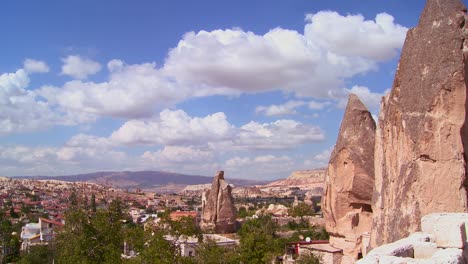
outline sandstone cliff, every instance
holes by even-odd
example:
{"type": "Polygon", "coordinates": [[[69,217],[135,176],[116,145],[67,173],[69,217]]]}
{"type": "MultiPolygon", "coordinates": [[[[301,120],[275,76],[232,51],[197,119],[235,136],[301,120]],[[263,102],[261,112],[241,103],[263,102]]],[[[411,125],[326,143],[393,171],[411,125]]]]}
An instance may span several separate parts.
{"type": "Polygon", "coordinates": [[[301,170],[292,172],[288,178],[275,181],[270,183],[265,186],[268,187],[298,187],[304,190],[308,190],[315,195],[322,195],[323,191],[323,186],[325,178],[325,169],[314,169],[312,170],[301,170]]]}
{"type": "Polygon", "coordinates": [[[373,246],[395,241],[406,236],[420,228],[419,219],[424,215],[434,212],[463,212],[467,211],[466,172],[466,155],[465,146],[468,142],[468,134],[466,122],[467,103],[466,78],[468,43],[465,39],[468,35],[466,8],[459,0],[428,0],[417,27],[408,31],[391,93],[382,102],[376,138],[375,159],[375,183],[373,199],[374,221],[371,240],[373,246]]]}
{"type": "Polygon", "coordinates": [[[325,169],[315,169],[313,170],[301,170],[292,172],[288,178],[275,181],[266,185],[269,186],[295,186],[300,187],[298,186],[319,187],[323,187],[325,176],[325,169]]]}
{"type": "Polygon", "coordinates": [[[327,230],[330,234],[330,245],[343,250],[344,257],[342,263],[351,263],[358,258],[358,255],[361,251],[361,237],[363,233],[370,232],[372,221],[371,203],[372,197],[372,190],[374,183],[374,143],[376,126],[371,114],[355,94],[350,94],[346,110],[340,129],[338,138],[330,159],[327,171],[325,185],[325,191],[322,201],[322,206],[327,230]]]}
{"type": "Polygon", "coordinates": [[[226,183],[224,179],[224,171],[219,171],[214,178],[210,189],[203,193],[202,198],[202,215],[201,228],[208,232],[225,233],[231,233],[235,231],[236,210],[231,192],[232,192],[231,186],[226,183]]]}

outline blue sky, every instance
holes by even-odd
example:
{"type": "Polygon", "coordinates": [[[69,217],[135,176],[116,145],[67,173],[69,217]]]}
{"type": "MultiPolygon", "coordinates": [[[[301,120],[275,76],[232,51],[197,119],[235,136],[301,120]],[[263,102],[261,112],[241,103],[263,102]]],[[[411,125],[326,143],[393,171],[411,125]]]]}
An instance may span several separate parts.
{"type": "Polygon", "coordinates": [[[212,175],[216,170],[225,169],[227,177],[259,179],[285,178],[294,170],[324,167],[337,136],[348,92],[356,93],[376,116],[380,98],[391,86],[406,30],[416,25],[424,1],[384,1],[372,0],[324,1],[299,1],[53,1],[6,1],[0,5],[0,31],[5,33],[0,46],[0,175],[59,175],[107,170],[163,170],[193,174],[212,175]]]}

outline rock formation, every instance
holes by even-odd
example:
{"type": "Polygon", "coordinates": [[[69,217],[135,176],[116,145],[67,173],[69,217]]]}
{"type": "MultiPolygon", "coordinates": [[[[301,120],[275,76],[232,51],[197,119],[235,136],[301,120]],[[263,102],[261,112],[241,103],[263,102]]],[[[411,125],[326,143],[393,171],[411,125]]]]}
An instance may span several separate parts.
{"type": "Polygon", "coordinates": [[[343,250],[344,258],[342,263],[352,263],[357,259],[360,252],[362,234],[370,232],[372,221],[371,203],[374,180],[374,142],[376,125],[370,113],[355,94],[350,94],[348,103],[340,129],[337,141],[329,162],[325,184],[325,191],[322,202],[322,206],[327,230],[330,234],[330,245],[343,250]]]}
{"type": "Polygon", "coordinates": [[[382,100],[378,129],[376,133],[375,164],[375,183],[373,201],[374,220],[371,238],[372,247],[395,241],[420,228],[419,219],[424,215],[434,212],[467,212],[466,152],[465,148],[468,143],[468,128],[466,123],[467,103],[467,81],[468,33],[466,7],[458,0],[428,0],[417,27],[408,31],[391,93],[382,100]]]}
{"type": "Polygon", "coordinates": [[[363,264],[394,263],[414,263],[423,264],[446,263],[456,263],[465,264],[468,256],[467,230],[468,218],[468,213],[435,213],[424,216],[421,220],[421,226],[422,232],[417,232],[412,234],[408,237],[396,241],[373,249],[366,257],[356,263],[363,264]]]}
{"type": "Polygon", "coordinates": [[[285,206],[281,204],[271,204],[266,208],[268,209],[261,209],[257,210],[255,214],[258,216],[264,214],[270,214],[275,217],[281,217],[288,216],[288,208],[285,206]]]}
{"type": "Polygon", "coordinates": [[[231,192],[232,192],[231,186],[226,183],[224,179],[224,171],[218,171],[213,181],[210,189],[203,193],[202,198],[202,213],[201,228],[208,232],[223,233],[231,233],[236,231],[236,210],[231,192]]]}
{"type": "Polygon", "coordinates": [[[323,193],[323,186],[325,178],[325,169],[314,169],[312,170],[305,170],[293,171],[290,176],[284,179],[277,180],[266,185],[266,187],[273,187],[271,188],[280,187],[285,187],[289,188],[292,187],[298,187],[302,190],[310,191],[314,196],[321,196],[323,193]]]}
{"type": "Polygon", "coordinates": [[[322,187],[325,177],[325,169],[315,169],[313,170],[305,170],[293,171],[290,176],[285,179],[277,180],[266,185],[268,186],[299,186],[322,187]]]}

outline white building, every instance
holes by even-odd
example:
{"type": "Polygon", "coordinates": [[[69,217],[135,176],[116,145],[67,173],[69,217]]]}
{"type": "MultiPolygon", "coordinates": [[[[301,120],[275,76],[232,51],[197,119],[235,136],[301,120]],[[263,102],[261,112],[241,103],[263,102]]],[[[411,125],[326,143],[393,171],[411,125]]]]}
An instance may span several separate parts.
{"type": "MultiPolygon", "coordinates": [[[[197,255],[197,251],[199,244],[198,237],[180,237],[175,243],[179,248],[181,256],[185,256],[189,257],[197,255]]],[[[211,240],[215,242],[217,246],[225,247],[229,247],[237,245],[239,243],[238,240],[231,239],[220,235],[214,234],[203,234],[203,240],[211,240]]],[[[166,240],[173,242],[175,238],[171,236],[165,236],[166,240]]]]}
{"type": "Polygon", "coordinates": [[[30,246],[41,244],[46,244],[54,239],[57,233],[57,229],[64,227],[62,223],[43,218],[39,218],[39,223],[29,223],[22,227],[22,231],[21,232],[20,237],[22,241],[21,250],[28,250],[30,246]]]}

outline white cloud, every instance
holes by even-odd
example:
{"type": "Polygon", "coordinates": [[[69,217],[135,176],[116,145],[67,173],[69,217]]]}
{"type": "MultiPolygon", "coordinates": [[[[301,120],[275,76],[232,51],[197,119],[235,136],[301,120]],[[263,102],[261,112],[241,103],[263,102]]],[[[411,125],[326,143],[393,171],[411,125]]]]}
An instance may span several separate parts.
{"type": "Polygon", "coordinates": [[[260,106],[256,107],[255,112],[258,114],[263,114],[267,116],[275,116],[294,115],[298,113],[296,109],[301,107],[307,105],[309,109],[316,110],[321,110],[332,103],[329,101],[325,101],[321,102],[312,100],[307,102],[303,101],[292,100],[283,104],[275,105],[264,106],[260,106]]]}
{"type": "Polygon", "coordinates": [[[267,116],[277,116],[292,115],[297,114],[297,113],[296,109],[306,104],[304,101],[289,101],[285,103],[280,105],[260,106],[256,107],[255,112],[258,113],[263,114],[267,116]]]}
{"type": "Polygon", "coordinates": [[[26,89],[29,83],[29,78],[27,72],[21,69],[13,73],[7,73],[0,75],[0,135],[18,132],[25,132],[44,129],[49,127],[54,124],[61,122],[59,115],[52,110],[48,103],[37,99],[35,93],[26,89]]]}
{"type": "Polygon", "coordinates": [[[145,120],[130,120],[123,124],[119,129],[112,133],[110,139],[121,144],[135,145],[142,144],[155,145],[153,144],[168,145],[209,145],[212,149],[223,150],[282,149],[287,149],[296,147],[303,144],[316,142],[324,140],[325,135],[319,127],[312,126],[292,120],[280,120],[270,123],[264,123],[250,122],[238,128],[228,122],[224,113],[217,113],[203,117],[191,117],[181,110],[172,111],[167,109],[161,112],[158,119],[145,120]]]}
{"type": "MultiPolygon", "coordinates": [[[[370,112],[374,113],[378,113],[379,111],[380,104],[382,97],[390,90],[387,90],[383,93],[375,93],[371,91],[368,87],[360,86],[354,86],[350,89],[347,89],[347,92],[350,93],[356,94],[359,98],[369,110],[370,112]]],[[[341,100],[340,105],[344,105],[344,107],[346,106],[347,98],[341,100]]]]}
{"type": "Polygon", "coordinates": [[[81,133],[74,136],[69,140],[65,143],[65,146],[70,147],[87,147],[103,149],[109,149],[119,145],[114,142],[108,138],[104,137],[100,137],[92,135],[84,134],[81,133]]]}
{"type": "Polygon", "coordinates": [[[260,155],[262,156],[250,157],[241,157],[237,156],[229,159],[225,161],[224,166],[227,171],[229,171],[229,174],[241,178],[248,178],[253,180],[270,179],[275,178],[286,177],[296,166],[294,160],[289,157],[284,155],[280,156],[268,155],[260,155]]]}
{"type": "Polygon", "coordinates": [[[71,76],[76,79],[87,79],[88,75],[93,75],[100,71],[102,67],[99,63],[87,58],[83,58],[77,55],[70,55],[62,59],[63,63],[62,68],[62,74],[71,76]]]}
{"type": "Polygon", "coordinates": [[[314,155],[311,159],[307,159],[304,161],[304,165],[308,168],[322,168],[327,166],[330,158],[330,156],[333,150],[333,148],[328,148],[319,153],[314,155]]]}
{"type": "Polygon", "coordinates": [[[327,106],[331,104],[329,101],[320,102],[311,100],[313,101],[308,102],[307,104],[309,108],[309,109],[316,110],[321,110],[325,108],[327,106]]]}
{"type": "Polygon", "coordinates": [[[227,120],[225,114],[221,112],[212,114],[205,117],[191,117],[181,110],[172,111],[166,109],[161,112],[158,119],[154,119],[145,121],[141,120],[129,120],[111,135],[112,140],[126,144],[155,144],[180,145],[184,144],[188,145],[205,144],[210,141],[219,141],[229,139],[233,133],[233,126],[227,120]]]}
{"type": "Polygon", "coordinates": [[[303,35],[295,31],[276,28],[263,35],[258,35],[238,29],[191,32],[186,34],[176,47],[170,51],[164,67],[164,72],[172,76],[183,84],[195,87],[197,96],[216,94],[242,92],[258,92],[272,90],[294,91],[297,96],[308,96],[318,98],[329,98],[331,94],[341,92],[345,79],[375,69],[378,62],[392,58],[403,44],[407,29],[394,23],[393,18],[387,14],[378,14],[375,20],[366,20],[360,15],[342,16],[333,12],[322,12],[307,16],[307,23],[303,35]],[[326,33],[332,37],[325,38],[326,33]]]}
{"type": "Polygon", "coordinates": [[[107,65],[109,72],[116,72],[120,71],[124,68],[125,64],[122,60],[114,59],[110,61],[109,61],[107,65]]]}
{"type": "Polygon", "coordinates": [[[233,169],[238,168],[242,168],[246,166],[255,166],[268,164],[269,165],[279,163],[284,165],[286,163],[291,163],[292,159],[286,156],[262,155],[264,156],[257,156],[253,158],[245,157],[239,157],[237,156],[230,159],[225,162],[225,165],[229,168],[233,169]]]}
{"type": "Polygon", "coordinates": [[[362,15],[352,15],[342,16],[335,12],[327,11],[323,11],[315,14],[309,14],[306,18],[307,24],[305,30],[305,35],[307,39],[312,40],[316,44],[332,53],[342,56],[351,57],[355,56],[377,61],[384,61],[396,56],[403,43],[406,36],[407,28],[394,23],[394,19],[391,15],[384,13],[377,14],[374,20],[365,20],[362,15]]]}
{"type": "MultiPolygon", "coordinates": [[[[80,120],[93,119],[89,116],[108,116],[124,118],[149,118],[156,111],[173,106],[189,98],[216,95],[235,95],[278,90],[298,96],[320,99],[335,99],[343,96],[345,79],[376,69],[378,63],[393,57],[404,42],[406,28],[395,24],[392,16],[385,14],[378,14],[375,20],[366,20],[361,16],[344,16],[331,12],[322,12],[307,16],[304,34],[291,30],[275,28],[263,35],[237,29],[191,32],[185,34],[176,47],[171,49],[164,64],[160,68],[153,63],[126,65],[123,61],[115,59],[108,62],[109,77],[108,81],[99,83],[74,80],[66,83],[61,87],[48,87],[48,92],[42,91],[49,101],[57,104],[65,111],[81,116],[80,120]],[[324,27],[331,38],[324,38],[324,27]]],[[[78,79],[86,79],[88,75],[96,73],[102,67],[97,63],[75,55],[65,58],[62,73],[71,75],[78,79]]],[[[266,114],[275,115],[294,113],[293,106],[277,106],[277,109],[258,109],[266,114]]],[[[312,103],[308,107],[317,110],[324,106],[312,103]]]]}
{"type": "Polygon", "coordinates": [[[0,166],[2,166],[2,173],[9,175],[42,175],[46,174],[53,175],[63,175],[75,173],[92,172],[102,170],[112,170],[125,169],[127,165],[134,163],[126,153],[105,148],[85,146],[42,147],[31,147],[18,145],[16,146],[0,146],[0,166]]]}
{"type": "Polygon", "coordinates": [[[214,153],[210,150],[204,150],[191,147],[181,146],[165,146],[163,149],[155,152],[151,152],[147,151],[141,157],[152,162],[153,163],[161,165],[165,165],[177,163],[177,164],[196,163],[198,164],[212,161],[214,157],[214,153]]]}
{"type": "Polygon", "coordinates": [[[221,169],[219,165],[216,161],[215,153],[211,150],[207,149],[183,146],[166,146],[162,149],[154,152],[147,151],[143,153],[140,158],[140,167],[147,169],[152,169],[172,171],[189,174],[211,175],[213,172],[221,169]]]}
{"type": "Polygon", "coordinates": [[[252,121],[247,124],[240,127],[239,133],[234,143],[237,146],[241,148],[252,149],[262,149],[266,150],[270,149],[287,149],[296,147],[308,143],[323,141],[325,137],[324,132],[318,127],[308,125],[292,120],[278,120],[271,123],[263,123],[263,124],[252,121]]]}
{"type": "Polygon", "coordinates": [[[41,91],[42,95],[49,100],[70,111],[77,114],[85,113],[90,115],[99,116],[108,116],[128,118],[147,117],[152,116],[154,111],[158,110],[171,106],[187,97],[188,92],[186,88],[180,87],[170,80],[161,74],[154,63],[148,63],[136,65],[125,65],[122,61],[116,60],[112,60],[107,64],[110,71],[109,81],[99,83],[91,82],[85,82],[76,80],[68,82],[62,87],[44,87],[41,91]]]}
{"type": "Polygon", "coordinates": [[[23,67],[26,72],[31,73],[44,73],[49,72],[49,68],[47,64],[43,61],[36,60],[27,58],[24,62],[24,66],[23,67]]]}

